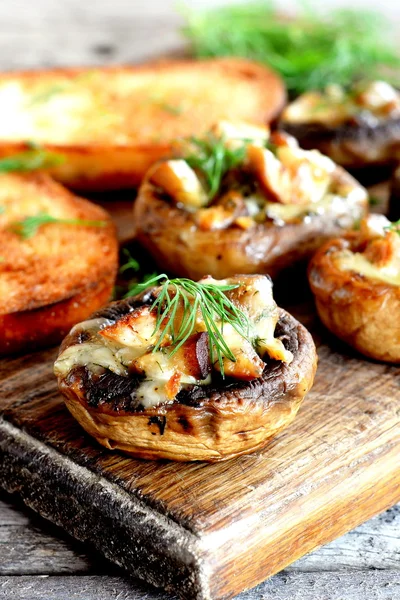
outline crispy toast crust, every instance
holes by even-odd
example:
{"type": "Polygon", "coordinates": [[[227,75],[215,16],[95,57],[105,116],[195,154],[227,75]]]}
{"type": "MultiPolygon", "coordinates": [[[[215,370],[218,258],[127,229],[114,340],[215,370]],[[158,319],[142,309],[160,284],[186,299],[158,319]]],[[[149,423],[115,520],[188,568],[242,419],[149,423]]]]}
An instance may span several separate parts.
{"type": "Polygon", "coordinates": [[[44,147],[65,157],[65,162],[50,171],[56,178],[77,189],[96,190],[114,189],[137,185],[150,165],[156,160],[171,153],[171,142],[177,137],[204,133],[218,120],[247,121],[259,124],[268,122],[277,117],[286,100],[285,88],[277,74],[262,65],[238,58],[200,60],[161,61],[140,66],[57,69],[39,71],[4,73],[0,75],[0,107],[11,116],[2,124],[0,118],[0,158],[24,149],[27,140],[38,142],[44,147]]]}
{"type": "Polygon", "coordinates": [[[5,209],[0,216],[0,340],[0,355],[58,342],[73,325],[103,305],[110,297],[116,274],[118,257],[118,247],[114,225],[106,211],[88,201],[74,195],[44,174],[1,174],[0,179],[0,206],[5,209]],[[32,237],[24,239],[12,230],[12,224],[24,217],[40,214],[47,213],[61,219],[86,219],[102,223],[102,226],[91,226],[56,224],[42,225],[32,237]]]}
{"type": "Polygon", "coordinates": [[[31,351],[59,343],[75,323],[86,319],[90,314],[108,302],[112,294],[114,280],[111,276],[103,281],[98,282],[82,292],[62,301],[36,309],[0,315],[0,356],[22,352],[31,351]]]}

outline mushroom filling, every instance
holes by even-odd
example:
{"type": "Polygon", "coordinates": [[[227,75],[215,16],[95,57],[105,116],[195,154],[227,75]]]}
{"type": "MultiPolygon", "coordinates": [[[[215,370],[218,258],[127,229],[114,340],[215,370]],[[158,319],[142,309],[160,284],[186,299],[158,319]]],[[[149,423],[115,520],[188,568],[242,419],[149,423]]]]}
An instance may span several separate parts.
{"type": "Polygon", "coordinates": [[[220,123],[203,139],[193,138],[177,146],[177,152],[182,157],[157,163],[149,173],[148,180],[160,197],[168,200],[189,214],[198,228],[205,231],[234,227],[246,230],[260,223],[283,225],[287,222],[297,222],[330,211],[339,216],[351,212],[351,207],[358,216],[358,205],[367,199],[366,191],[355,182],[337,177],[336,165],[332,160],[315,150],[307,151],[300,148],[295,138],[283,133],[274,133],[270,136],[267,128],[238,124],[220,123]]]}
{"type": "Polygon", "coordinates": [[[396,286],[400,286],[400,234],[399,223],[391,223],[384,215],[371,215],[361,222],[360,239],[356,253],[349,248],[335,252],[334,259],[337,266],[342,270],[351,271],[366,278],[390,284],[396,286]]]}
{"type": "Polygon", "coordinates": [[[381,121],[400,117],[400,93],[388,83],[381,81],[375,81],[366,83],[358,83],[347,89],[335,84],[327,86],[324,91],[316,91],[308,92],[302,95],[284,109],[281,118],[283,122],[294,124],[314,123],[332,127],[340,126],[345,124],[354,125],[365,123],[372,126],[378,125],[381,121]]]}
{"type": "Polygon", "coordinates": [[[57,376],[65,377],[76,367],[85,367],[94,374],[101,375],[108,371],[124,377],[138,379],[138,387],[134,392],[136,397],[145,408],[173,401],[181,390],[194,385],[205,385],[225,377],[246,381],[260,378],[269,359],[290,363],[294,357],[274,335],[280,312],[272,296],[272,283],[268,277],[259,275],[251,276],[244,275],[218,281],[208,276],[196,283],[185,279],[167,279],[165,275],[156,277],[165,282],[151,290],[152,303],[139,306],[115,322],[102,318],[92,319],[75,326],[71,333],[79,331],[81,342],[67,347],[58,357],[54,369],[57,376]]]}

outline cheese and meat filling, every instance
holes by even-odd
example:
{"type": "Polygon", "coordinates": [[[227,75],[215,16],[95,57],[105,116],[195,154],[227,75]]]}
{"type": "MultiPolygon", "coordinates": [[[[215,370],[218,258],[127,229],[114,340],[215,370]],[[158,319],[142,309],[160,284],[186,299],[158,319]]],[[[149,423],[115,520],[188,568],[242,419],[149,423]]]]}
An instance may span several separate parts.
{"type": "Polygon", "coordinates": [[[331,127],[337,127],[345,124],[356,125],[363,122],[372,125],[378,125],[382,120],[400,118],[400,94],[394,87],[383,81],[375,81],[366,83],[358,83],[348,90],[336,84],[329,85],[322,91],[311,91],[303,94],[285,108],[282,114],[282,122],[297,124],[313,123],[331,127]]]}
{"type": "Polygon", "coordinates": [[[353,206],[356,219],[359,212],[359,204],[367,199],[367,192],[357,183],[347,179],[341,180],[334,176],[337,167],[333,161],[316,150],[307,151],[300,148],[295,138],[283,133],[270,134],[267,128],[225,122],[215,126],[206,139],[184,142],[177,146],[177,152],[182,157],[157,163],[148,173],[148,180],[158,192],[165,196],[179,208],[188,212],[199,229],[206,231],[235,227],[245,229],[268,222],[280,225],[303,220],[313,215],[320,215],[329,210],[339,217],[348,214],[353,206]]]}
{"type": "MultiPolygon", "coordinates": [[[[140,378],[135,394],[140,404],[146,408],[164,403],[173,402],[180,390],[188,386],[209,384],[215,378],[227,377],[239,380],[250,381],[262,376],[266,362],[271,359],[290,363],[293,357],[285,348],[281,340],[274,337],[275,328],[279,318],[279,311],[272,294],[272,283],[266,275],[242,275],[219,281],[208,277],[195,284],[208,292],[209,286],[231,288],[223,292],[235,311],[235,319],[220,311],[211,314],[212,323],[208,320],[196,295],[183,292],[173,311],[168,311],[162,302],[156,307],[146,303],[114,322],[102,318],[92,319],[75,326],[72,332],[85,332],[85,341],[67,347],[60,355],[55,364],[55,375],[65,377],[76,367],[85,367],[94,373],[101,374],[107,370],[124,377],[134,376],[140,378]],[[223,341],[219,343],[220,352],[215,347],[219,332],[223,341]],[[188,331],[190,336],[179,335],[188,331]],[[169,332],[162,335],[164,329],[169,332]]],[[[163,285],[152,290],[152,298],[160,297],[163,285]]],[[[167,290],[171,302],[177,289],[172,284],[167,290]]]]}
{"type": "Polygon", "coordinates": [[[354,252],[350,249],[341,250],[335,253],[334,259],[338,268],[356,273],[368,279],[389,284],[396,286],[400,286],[400,232],[397,223],[391,223],[384,215],[371,215],[361,222],[360,235],[360,251],[354,252]]]}

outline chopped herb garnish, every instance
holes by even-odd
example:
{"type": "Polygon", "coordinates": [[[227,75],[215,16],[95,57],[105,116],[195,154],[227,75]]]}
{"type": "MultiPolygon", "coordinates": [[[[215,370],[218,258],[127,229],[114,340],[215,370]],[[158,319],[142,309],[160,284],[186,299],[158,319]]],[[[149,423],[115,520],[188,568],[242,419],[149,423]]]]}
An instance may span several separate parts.
{"type": "Polygon", "coordinates": [[[183,106],[179,105],[174,105],[167,103],[162,102],[164,103],[159,103],[159,107],[163,110],[173,115],[174,115],[178,116],[182,114],[184,110],[183,106]]]}
{"type": "Polygon", "coordinates": [[[369,196],[368,200],[369,204],[371,207],[378,206],[380,203],[381,202],[380,199],[375,196],[369,196]]]}
{"type": "Polygon", "coordinates": [[[56,95],[65,92],[67,88],[66,84],[55,85],[51,86],[32,96],[30,100],[28,105],[29,107],[48,102],[51,99],[56,95]]]}
{"type": "Polygon", "coordinates": [[[95,227],[104,227],[108,225],[108,221],[97,220],[75,219],[70,219],[58,218],[46,213],[40,213],[37,215],[29,216],[10,224],[10,229],[24,239],[28,239],[32,237],[37,233],[39,228],[47,224],[54,224],[73,225],[95,227]]]}
{"type": "Polygon", "coordinates": [[[160,286],[156,300],[152,303],[151,310],[157,310],[157,318],[156,325],[153,335],[159,334],[153,352],[158,351],[165,337],[170,336],[174,347],[171,356],[177,352],[180,348],[196,330],[198,315],[200,313],[209,337],[211,363],[218,361],[222,377],[224,377],[224,357],[235,363],[236,359],[223,336],[223,328],[226,324],[231,326],[245,339],[249,338],[251,326],[248,315],[240,309],[226,296],[225,292],[238,288],[240,284],[228,285],[218,285],[214,283],[202,283],[183,278],[169,279],[167,275],[160,274],[136,286],[135,292],[139,293],[153,286],[160,286]],[[179,323],[175,322],[179,312],[179,323]]]}
{"type": "Polygon", "coordinates": [[[201,57],[224,56],[241,56],[263,62],[278,71],[283,77],[292,96],[314,89],[323,89],[327,83],[335,83],[347,86],[362,76],[372,80],[378,78],[383,67],[398,68],[400,61],[394,42],[395,38],[390,37],[390,23],[379,14],[363,10],[343,9],[329,11],[308,7],[305,2],[300,2],[296,17],[282,15],[279,4],[272,1],[250,2],[237,5],[205,10],[186,10],[187,23],[184,32],[191,42],[194,55],[201,57]]]}
{"type": "Polygon", "coordinates": [[[157,272],[145,273],[143,267],[136,258],[133,257],[130,251],[126,248],[121,251],[126,258],[126,262],[120,266],[119,272],[122,276],[125,272],[131,271],[135,274],[133,278],[128,281],[124,281],[124,285],[117,286],[118,288],[116,294],[120,297],[129,297],[137,294],[136,288],[159,274],[157,272]],[[124,293],[127,289],[129,290],[125,293],[124,293]]]}
{"type": "Polygon", "coordinates": [[[223,137],[218,137],[209,132],[204,138],[193,137],[189,139],[190,144],[194,147],[194,152],[184,157],[189,166],[198,171],[204,177],[210,202],[213,200],[220,188],[222,179],[226,173],[240,164],[245,160],[246,152],[246,140],[239,140],[243,143],[237,147],[227,144],[223,137]]]}
{"type": "Polygon", "coordinates": [[[400,235],[400,219],[396,221],[391,223],[391,224],[384,228],[387,231],[392,231],[400,235]]]}
{"type": "Polygon", "coordinates": [[[125,257],[126,256],[127,257],[127,261],[120,267],[119,272],[122,274],[128,270],[132,270],[137,273],[140,269],[140,265],[138,261],[132,256],[128,249],[124,248],[122,251],[125,257]]]}
{"type": "Polygon", "coordinates": [[[61,164],[65,161],[63,156],[37,147],[31,147],[30,149],[23,152],[0,159],[0,173],[14,172],[27,172],[42,169],[47,169],[61,164]]]}

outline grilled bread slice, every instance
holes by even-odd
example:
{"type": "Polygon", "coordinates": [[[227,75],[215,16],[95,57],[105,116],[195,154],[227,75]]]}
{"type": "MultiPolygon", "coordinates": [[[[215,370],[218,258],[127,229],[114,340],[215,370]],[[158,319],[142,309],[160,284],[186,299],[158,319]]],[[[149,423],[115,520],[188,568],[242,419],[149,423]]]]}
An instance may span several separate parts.
{"type": "Polygon", "coordinates": [[[54,177],[75,189],[96,190],[116,189],[137,185],[150,165],[156,160],[171,153],[171,142],[178,137],[203,134],[216,122],[222,120],[266,123],[277,117],[285,102],[286,96],[283,83],[273,71],[256,63],[237,58],[197,61],[166,61],[140,66],[101,68],[61,69],[44,71],[4,73],[0,75],[0,157],[19,152],[33,142],[64,157],[64,162],[51,171],[54,177]]]}
{"type": "Polygon", "coordinates": [[[58,342],[70,329],[73,324],[85,318],[109,300],[117,271],[118,249],[115,228],[108,214],[101,208],[84,199],[77,197],[44,174],[27,174],[0,174],[0,355],[46,346],[58,342]],[[42,221],[46,214],[61,220],[25,230],[21,226],[31,223],[26,217],[39,216],[42,221]],[[79,220],[75,225],[64,220],[79,220]]]}

